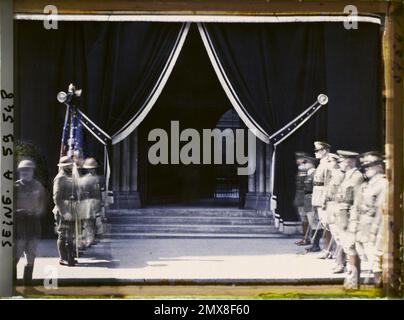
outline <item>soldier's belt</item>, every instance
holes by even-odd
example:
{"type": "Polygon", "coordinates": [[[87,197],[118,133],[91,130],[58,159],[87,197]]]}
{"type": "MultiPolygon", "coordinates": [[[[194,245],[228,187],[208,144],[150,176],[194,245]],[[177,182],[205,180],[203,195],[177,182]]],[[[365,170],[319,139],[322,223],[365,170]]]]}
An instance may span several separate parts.
{"type": "Polygon", "coordinates": [[[343,201],[338,201],[338,202],[341,206],[348,207],[348,208],[352,206],[352,203],[347,202],[343,201]]]}
{"type": "Polygon", "coordinates": [[[305,195],[312,194],[312,191],[308,192],[309,191],[305,192],[307,191],[304,192],[305,195]]]}
{"type": "Polygon", "coordinates": [[[324,182],[313,182],[313,186],[324,186],[324,182]]]}

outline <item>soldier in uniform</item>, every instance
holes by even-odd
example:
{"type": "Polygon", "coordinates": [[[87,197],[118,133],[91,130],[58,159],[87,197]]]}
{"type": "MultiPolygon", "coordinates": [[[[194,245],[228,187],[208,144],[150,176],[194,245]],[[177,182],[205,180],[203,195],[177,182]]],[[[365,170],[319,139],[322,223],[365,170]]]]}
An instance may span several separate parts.
{"type": "Polygon", "coordinates": [[[84,160],[83,169],[87,171],[79,180],[79,184],[81,195],[81,206],[80,215],[82,219],[83,227],[83,235],[85,246],[88,247],[95,243],[96,221],[97,216],[100,216],[101,212],[101,205],[102,201],[100,179],[96,172],[98,165],[97,161],[93,158],[88,158],[84,160]]]}
{"type": "Polygon", "coordinates": [[[333,241],[334,238],[331,232],[331,229],[334,228],[335,219],[334,215],[336,202],[336,197],[337,191],[344,177],[344,174],[341,170],[338,163],[339,159],[340,159],[338,155],[333,153],[329,153],[327,159],[328,163],[329,177],[329,182],[325,185],[324,194],[324,202],[323,207],[321,211],[323,214],[320,218],[326,231],[325,236],[325,247],[323,251],[323,254],[318,257],[321,259],[331,259],[333,256],[331,248],[334,242],[333,241]]]}
{"type": "Polygon", "coordinates": [[[60,264],[63,265],[74,266],[76,263],[74,250],[75,223],[77,212],[77,205],[78,199],[77,184],[73,176],[73,170],[74,164],[70,157],[64,156],[60,158],[58,165],[60,170],[54,180],[53,187],[53,193],[54,207],[53,211],[55,218],[58,236],[57,245],[60,258],[60,264]]]}
{"type": "Polygon", "coordinates": [[[348,228],[351,240],[354,239],[355,245],[353,249],[350,253],[353,261],[344,285],[345,289],[357,289],[359,285],[361,266],[361,259],[370,263],[374,274],[375,283],[380,286],[381,280],[382,232],[383,232],[382,217],[382,213],[387,187],[387,181],[384,175],[384,163],[382,155],[377,152],[368,152],[361,155],[361,165],[365,173],[367,180],[361,185],[356,197],[351,211],[348,228]]]}
{"type": "Polygon", "coordinates": [[[314,142],[315,152],[315,157],[320,161],[314,173],[313,182],[313,190],[312,199],[313,213],[308,216],[312,230],[313,243],[311,247],[307,249],[307,252],[317,252],[321,251],[320,244],[320,240],[323,235],[323,228],[320,222],[320,218],[319,214],[323,207],[324,203],[324,189],[329,180],[330,172],[328,168],[328,156],[331,147],[328,143],[320,141],[314,142]]]}
{"type": "Polygon", "coordinates": [[[296,164],[298,169],[296,177],[296,191],[295,195],[294,204],[297,208],[302,224],[303,234],[303,238],[295,242],[296,245],[306,245],[311,243],[308,236],[308,230],[309,226],[307,217],[306,213],[304,209],[304,200],[305,196],[304,189],[304,184],[305,178],[307,174],[307,171],[304,158],[307,154],[300,152],[295,152],[296,160],[296,164]]]}
{"type": "Polygon", "coordinates": [[[23,279],[24,285],[29,285],[31,284],[38,240],[41,234],[40,221],[40,217],[44,214],[46,203],[45,190],[41,183],[34,178],[34,171],[36,167],[35,163],[30,160],[23,160],[18,163],[17,169],[19,174],[19,180],[15,181],[16,203],[16,246],[15,265],[17,265],[22,255],[25,254],[27,263],[24,268],[23,279]]]}
{"type": "MultiPolygon", "coordinates": [[[[304,161],[306,172],[304,183],[304,210],[308,220],[310,230],[315,230],[317,226],[317,222],[314,218],[314,212],[312,204],[313,181],[314,177],[315,168],[317,161],[314,157],[306,156],[304,157],[304,161]]],[[[309,237],[303,245],[308,245],[311,243],[310,239],[309,237]]]]}
{"type": "Polygon", "coordinates": [[[345,173],[344,178],[336,191],[335,202],[334,208],[331,213],[332,217],[331,218],[334,223],[330,224],[330,230],[337,244],[336,265],[334,269],[334,273],[343,273],[345,269],[346,257],[350,247],[354,247],[354,243],[344,243],[343,240],[348,226],[348,222],[351,208],[353,204],[355,196],[364,180],[362,174],[357,167],[357,159],[358,153],[344,150],[338,150],[337,153],[340,157],[340,169],[345,173]]]}

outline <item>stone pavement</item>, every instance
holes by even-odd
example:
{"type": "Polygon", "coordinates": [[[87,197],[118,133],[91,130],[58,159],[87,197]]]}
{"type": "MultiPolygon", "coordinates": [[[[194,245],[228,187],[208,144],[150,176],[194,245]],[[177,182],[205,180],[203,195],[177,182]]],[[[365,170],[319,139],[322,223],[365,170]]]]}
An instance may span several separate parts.
{"type": "MultiPolygon", "coordinates": [[[[195,239],[191,238],[177,239],[160,239],[122,239],[104,240],[86,251],[83,257],[79,258],[79,265],[75,267],[59,266],[55,240],[42,240],[39,245],[34,272],[34,279],[38,282],[50,277],[57,278],[59,282],[73,283],[104,284],[118,283],[125,284],[151,282],[159,282],[180,283],[184,281],[196,282],[231,283],[303,283],[307,282],[322,283],[342,283],[343,275],[332,274],[333,260],[321,260],[317,258],[318,254],[308,254],[302,255],[303,248],[294,244],[295,238],[251,239],[229,239],[217,238],[195,239]]],[[[22,279],[24,259],[21,259],[17,269],[17,278],[22,279]]]]}

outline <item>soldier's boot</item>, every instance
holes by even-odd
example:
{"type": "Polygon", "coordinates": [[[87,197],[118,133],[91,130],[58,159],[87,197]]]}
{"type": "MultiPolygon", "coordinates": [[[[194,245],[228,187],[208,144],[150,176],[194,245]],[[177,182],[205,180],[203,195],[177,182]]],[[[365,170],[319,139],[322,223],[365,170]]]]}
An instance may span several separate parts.
{"type": "Polygon", "coordinates": [[[331,242],[332,240],[331,233],[330,231],[325,229],[323,232],[324,240],[324,248],[322,254],[317,258],[322,259],[328,259],[332,258],[331,247],[331,242]]]}
{"type": "Polygon", "coordinates": [[[345,279],[343,287],[347,290],[357,290],[359,289],[360,279],[360,261],[359,256],[355,255],[356,256],[350,256],[349,259],[349,271],[346,278],[345,279]]]}
{"type": "Polygon", "coordinates": [[[23,278],[23,283],[24,287],[29,286],[33,285],[32,284],[33,270],[34,266],[32,265],[27,265],[24,267],[23,278]]]}
{"type": "Polygon", "coordinates": [[[382,277],[382,272],[374,272],[374,286],[377,288],[382,288],[383,284],[382,277]]]}
{"type": "Polygon", "coordinates": [[[75,266],[76,262],[75,258],[74,249],[73,241],[67,241],[66,244],[67,254],[67,258],[68,266],[75,266]]]}
{"type": "Polygon", "coordinates": [[[57,240],[57,244],[60,260],[60,264],[66,264],[66,263],[68,260],[68,254],[66,246],[66,241],[63,239],[59,239],[57,240]]]}
{"type": "Polygon", "coordinates": [[[357,272],[357,276],[358,290],[360,286],[361,272],[361,261],[359,256],[355,256],[355,265],[357,272]]]}
{"type": "Polygon", "coordinates": [[[325,242],[324,240],[325,245],[324,243],[325,248],[329,248],[331,244],[332,238],[331,232],[328,230],[324,230],[324,238],[325,242]]]}
{"type": "Polygon", "coordinates": [[[303,233],[303,237],[302,239],[295,242],[296,245],[301,246],[310,245],[311,243],[309,235],[309,223],[305,221],[302,222],[303,233]]]}
{"type": "Polygon", "coordinates": [[[333,273],[337,274],[338,273],[343,273],[345,269],[346,257],[346,256],[341,246],[338,246],[337,248],[336,261],[336,265],[334,269],[333,268],[333,273]]]}
{"type": "Polygon", "coordinates": [[[317,252],[321,251],[320,244],[320,239],[321,239],[323,235],[323,231],[322,229],[316,230],[318,231],[313,230],[312,233],[314,237],[313,241],[313,245],[309,248],[308,247],[307,252],[317,252]]]}
{"type": "Polygon", "coordinates": [[[331,235],[330,231],[326,230],[324,232],[324,239],[325,241],[324,248],[321,255],[317,258],[322,259],[334,259],[335,247],[335,243],[332,237],[328,240],[328,235],[332,236],[331,235]]]}

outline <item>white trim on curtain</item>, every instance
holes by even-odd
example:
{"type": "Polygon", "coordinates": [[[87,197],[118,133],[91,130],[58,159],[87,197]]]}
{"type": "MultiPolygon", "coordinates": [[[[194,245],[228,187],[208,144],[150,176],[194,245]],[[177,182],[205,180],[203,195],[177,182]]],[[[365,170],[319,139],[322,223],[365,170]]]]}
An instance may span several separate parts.
{"type": "Polygon", "coordinates": [[[142,122],[154,105],[162,91],[167,81],[170,76],[186,38],[190,27],[190,23],[184,23],[178,36],[169,58],[160,76],[145,102],[139,110],[119,131],[112,135],[112,144],[118,143],[123,140],[136,129],[137,126],[142,122]]]}
{"type": "Polygon", "coordinates": [[[232,105],[242,120],[251,131],[261,140],[266,143],[269,143],[269,136],[259,125],[248,113],[239,98],[236,92],[232,86],[225,72],[217,55],[208,33],[202,23],[198,23],[198,29],[206,50],[210,59],[211,63],[222,86],[226,94],[232,105]]]}
{"type": "Polygon", "coordinates": [[[162,15],[156,14],[152,15],[136,14],[58,14],[53,16],[45,14],[32,14],[16,13],[13,19],[20,20],[45,20],[49,19],[61,21],[99,21],[112,22],[127,21],[150,22],[197,22],[220,23],[287,23],[310,22],[365,22],[369,23],[382,24],[381,18],[377,16],[369,16],[359,15],[354,17],[346,15],[290,15],[278,16],[274,15],[270,16],[254,16],[232,15],[162,15]]]}
{"type": "Polygon", "coordinates": [[[274,148],[290,136],[312,117],[316,112],[320,110],[320,108],[328,103],[328,97],[324,94],[320,94],[315,102],[309,107],[291,121],[271,135],[270,138],[271,142],[277,136],[281,135],[281,138],[277,141],[273,142],[274,148]]]}
{"type": "MultiPolygon", "coordinates": [[[[111,137],[98,126],[85,114],[80,110],[81,109],[76,108],[78,112],[81,116],[101,133],[102,133],[105,138],[111,139],[111,137]]],[[[82,122],[85,124],[83,120],[82,122]]],[[[104,141],[103,144],[105,144],[104,141]]]]}

